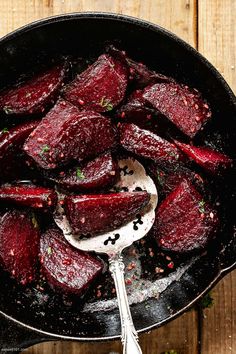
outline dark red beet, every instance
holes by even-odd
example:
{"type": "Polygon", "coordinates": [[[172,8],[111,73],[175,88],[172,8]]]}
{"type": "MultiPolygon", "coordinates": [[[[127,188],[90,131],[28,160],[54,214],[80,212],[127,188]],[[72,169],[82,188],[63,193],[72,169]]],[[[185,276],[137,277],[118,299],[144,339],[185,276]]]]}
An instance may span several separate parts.
{"type": "Polygon", "coordinates": [[[121,102],[124,97],[127,85],[128,71],[126,62],[119,57],[111,56],[107,54],[103,54],[98,58],[96,62],[87,68],[84,72],[79,75],[70,83],[65,87],[63,95],[69,101],[80,108],[93,110],[99,112],[105,112],[111,110],[121,102]]]}
{"type": "Polygon", "coordinates": [[[151,122],[152,115],[155,111],[147,105],[146,102],[143,97],[143,91],[141,90],[135,90],[130,96],[126,104],[122,105],[117,113],[118,119],[119,117],[121,121],[128,122],[132,122],[136,124],[141,127],[145,127],[148,122],[152,123],[151,122]]]}
{"type": "Polygon", "coordinates": [[[172,79],[166,76],[151,70],[148,67],[142,63],[137,62],[127,57],[127,61],[130,69],[130,77],[128,78],[134,82],[136,87],[140,88],[144,88],[145,86],[159,82],[168,82],[173,81],[172,79]]]}
{"type": "Polygon", "coordinates": [[[103,270],[103,264],[99,259],[89,254],[76,249],[66,242],[60,230],[56,229],[50,229],[41,237],[40,244],[41,263],[42,271],[51,287],[64,293],[78,295],[82,295],[103,270]]]}
{"type": "Polygon", "coordinates": [[[46,172],[45,177],[51,180],[63,188],[73,191],[81,191],[99,189],[104,189],[113,185],[116,181],[119,175],[119,171],[117,162],[113,158],[110,152],[104,154],[99,156],[95,159],[86,163],[82,166],[72,168],[68,171],[62,171],[58,173],[46,172]]]}
{"type": "Polygon", "coordinates": [[[136,155],[151,159],[160,165],[164,165],[177,162],[182,158],[181,153],[177,147],[173,144],[153,133],[149,131],[140,128],[133,124],[124,123],[119,125],[120,135],[120,142],[123,147],[127,150],[136,154],[136,155]]]}
{"type": "Polygon", "coordinates": [[[14,186],[0,186],[0,201],[12,202],[18,205],[26,206],[34,208],[49,208],[55,206],[57,202],[57,194],[54,190],[42,187],[31,186],[25,185],[18,185],[14,186]]]}
{"type": "Polygon", "coordinates": [[[24,145],[24,149],[27,154],[32,157],[39,166],[46,169],[52,169],[66,164],[73,160],[80,161],[97,155],[111,148],[115,143],[115,130],[109,118],[102,116],[98,113],[90,111],[86,112],[81,112],[77,107],[66,101],[60,99],[57,103],[42,120],[35,130],[32,132],[24,145]]]}
{"type": "Polygon", "coordinates": [[[202,167],[207,171],[213,174],[215,174],[227,168],[233,167],[232,166],[233,161],[226,155],[222,153],[216,151],[208,147],[197,147],[179,142],[180,141],[175,141],[175,143],[180,149],[185,154],[196,163],[202,167]]]}
{"type": "Polygon", "coordinates": [[[69,196],[65,198],[65,210],[71,226],[75,233],[84,234],[102,232],[115,229],[130,220],[148,204],[150,197],[147,192],[124,192],[120,193],[103,194],[91,195],[87,195],[69,196]]]}
{"type": "Polygon", "coordinates": [[[0,159],[1,173],[0,180],[12,179],[10,180],[15,179],[20,176],[21,176],[26,166],[25,163],[25,158],[22,149],[23,145],[25,141],[29,135],[35,128],[39,123],[39,121],[34,121],[30,122],[27,122],[12,128],[8,132],[7,128],[0,133],[0,159]]]}
{"type": "Polygon", "coordinates": [[[52,103],[56,98],[63,84],[66,75],[67,69],[67,65],[62,64],[54,67],[48,70],[37,75],[25,82],[15,87],[0,93],[0,107],[4,110],[6,114],[18,114],[23,115],[31,114],[40,113],[44,111],[46,107],[52,103]]]}
{"type": "Polygon", "coordinates": [[[169,83],[160,83],[147,87],[144,91],[143,98],[161,113],[166,116],[169,120],[177,126],[180,130],[191,138],[193,138],[196,134],[211,117],[211,112],[208,105],[201,97],[201,96],[197,90],[193,90],[185,86],[173,82],[169,83]]]}
{"type": "Polygon", "coordinates": [[[6,212],[1,218],[0,223],[0,253],[1,263],[6,271],[8,271],[14,279],[24,285],[29,283],[35,279],[39,249],[39,232],[37,223],[34,215],[27,211],[22,211],[14,210],[6,212]]]}
{"type": "Polygon", "coordinates": [[[170,251],[179,252],[186,252],[205,247],[207,243],[214,233],[218,224],[218,219],[216,213],[211,207],[188,181],[184,180],[179,186],[175,188],[173,192],[168,195],[166,199],[162,202],[157,210],[156,219],[154,229],[154,235],[157,240],[159,246],[170,251]]]}

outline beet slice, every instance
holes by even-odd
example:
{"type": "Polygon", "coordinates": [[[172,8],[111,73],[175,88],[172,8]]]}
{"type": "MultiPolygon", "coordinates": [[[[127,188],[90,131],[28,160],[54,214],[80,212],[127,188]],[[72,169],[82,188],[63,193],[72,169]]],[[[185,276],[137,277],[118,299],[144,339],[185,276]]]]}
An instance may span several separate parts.
{"type": "Polygon", "coordinates": [[[24,285],[33,281],[36,277],[38,253],[39,253],[39,229],[34,214],[28,211],[11,210],[5,213],[0,220],[0,255],[1,263],[6,271],[8,271],[15,280],[24,285]]]}
{"type": "Polygon", "coordinates": [[[87,195],[69,196],[65,198],[65,210],[71,226],[75,233],[84,234],[103,232],[115,229],[130,220],[148,204],[150,197],[147,192],[124,192],[120,193],[103,194],[91,195],[87,195]]]}
{"type": "Polygon", "coordinates": [[[143,98],[161,113],[166,116],[169,120],[177,126],[180,130],[191,138],[193,138],[196,134],[211,117],[211,112],[207,103],[201,97],[200,93],[195,89],[191,89],[187,86],[185,86],[173,82],[169,83],[160,83],[147,87],[144,91],[143,98]]]}
{"type": "Polygon", "coordinates": [[[150,121],[154,112],[153,108],[149,107],[143,97],[143,91],[141,90],[135,90],[129,97],[126,103],[120,107],[117,113],[118,118],[123,121],[126,122],[131,122],[136,124],[141,127],[145,127],[150,121]]]}
{"type": "Polygon", "coordinates": [[[222,171],[223,170],[232,167],[233,162],[231,158],[224,154],[212,149],[208,147],[197,147],[179,142],[180,141],[175,141],[175,143],[181,151],[189,157],[189,158],[202,167],[208,172],[215,174],[222,171]]]}
{"type": "Polygon", "coordinates": [[[82,191],[98,189],[104,189],[113,185],[116,181],[119,175],[119,170],[118,165],[116,161],[112,156],[110,152],[103,154],[81,166],[79,166],[72,168],[68,171],[67,170],[56,173],[47,172],[43,175],[50,180],[57,184],[61,187],[71,191],[82,191]]]}
{"type": "Polygon", "coordinates": [[[25,141],[29,135],[36,127],[39,123],[39,121],[30,121],[32,122],[27,122],[12,128],[8,132],[8,129],[4,128],[0,134],[0,159],[1,173],[0,180],[15,179],[20,176],[24,175],[25,169],[26,169],[25,158],[22,148],[25,141]]]}
{"type": "Polygon", "coordinates": [[[154,229],[154,235],[157,240],[159,246],[170,251],[179,252],[186,252],[205,247],[207,243],[213,235],[217,228],[218,220],[216,213],[213,209],[203,198],[190,183],[191,182],[185,180],[174,189],[160,205],[157,211],[154,229]]]}
{"type": "Polygon", "coordinates": [[[129,79],[134,82],[136,87],[139,88],[143,88],[149,85],[159,82],[169,82],[174,80],[164,75],[151,70],[144,64],[139,62],[137,62],[129,58],[127,58],[127,62],[129,66],[130,74],[129,79]]]}
{"type": "Polygon", "coordinates": [[[182,159],[182,155],[179,149],[173,144],[164,139],[157,135],[149,131],[140,128],[133,124],[125,123],[119,125],[120,137],[120,142],[123,147],[127,150],[136,154],[136,155],[151,159],[158,164],[163,165],[174,163],[182,159]]]}
{"type": "Polygon", "coordinates": [[[69,294],[82,295],[87,289],[101,273],[103,270],[103,263],[96,257],[76,249],[66,242],[61,231],[57,229],[50,229],[43,234],[40,241],[41,267],[43,273],[51,287],[61,292],[69,294]]]}
{"type": "Polygon", "coordinates": [[[48,188],[26,185],[17,185],[13,186],[0,186],[0,201],[12,202],[18,205],[26,206],[34,208],[47,208],[54,207],[57,202],[57,193],[53,190],[48,188]]]}
{"type": "Polygon", "coordinates": [[[90,66],[65,87],[63,95],[69,101],[80,108],[93,110],[99,112],[105,112],[111,110],[121,102],[124,97],[126,91],[128,75],[128,71],[126,63],[119,55],[115,57],[107,54],[102,54],[97,60],[97,61],[90,66]]]}
{"type": "Polygon", "coordinates": [[[24,149],[27,154],[32,157],[39,166],[46,169],[51,169],[62,166],[73,160],[80,161],[100,154],[111,148],[116,143],[115,130],[110,119],[102,116],[98,113],[90,111],[86,112],[81,112],[77,107],[66,101],[60,99],[57,103],[42,120],[35,130],[32,132],[24,145],[24,149]]]}
{"type": "Polygon", "coordinates": [[[65,64],[61,64],[49,69],[36,75],[30,79],[23,83],[13,88],[4,91],[0,93],[0,107],[4,110],[6,114],[11,115],[9,114],[25,115],[39,113],[43,112],[47,106],[51,104],[56,98],[63,84],[67,71],[68,66],[65,64]]]}

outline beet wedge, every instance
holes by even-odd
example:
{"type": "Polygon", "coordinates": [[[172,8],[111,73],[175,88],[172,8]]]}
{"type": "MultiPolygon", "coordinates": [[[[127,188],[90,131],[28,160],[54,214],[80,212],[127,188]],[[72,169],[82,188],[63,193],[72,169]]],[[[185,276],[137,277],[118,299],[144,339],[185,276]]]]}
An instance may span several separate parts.
{"type": "Polygon", "coordinates": [[[224,154],[212,149],[208,147],[197,147],[179,142],[180,141],[175,141],[175,143],[182,152],[197,164],[203,168],[208,172],[212,174],[216,174],[224,170],[225,169],[232,167],[233,162],[231,158],[224,154]]]}
{"type": "Polygon", "coordinates": [[[41,187],[26,185],[17,185],[13,186],[0,186],[0,201],[8,202],[13,203],[17,205],[23,206],[27,206],[33,208],[48,208],[55,207],[57,200],[57,193],[52,189],[41,187]]]}
{"type": "Polygon", "coordinates": [[[112,230],[131,220],[147,205],[150,199],[150,195],[146,192],[124,192],[120,193],[103,194],[91,195],[87,195],[69,196],[65,198],[65,211],[71,226],[74,232],[80,234],[89,234],[100,233],[112,230]]]}
{"type": "Polygon", "coordinates": [[[126,63],[120,56],[115,57],[107,54],[102,54],[97,60],[97,61],[90,66],[65,87],[63,94],[66,100],[83,109],[101,112],[111,111],[116,106],[123,100],[126,91],[128,76],[128,71],[126,63]]]}
{"type": "Polygon", "coordinates": [[[30,121],[32,122],[27,122],[12,128],[9,131],[6,127],[0,134],[0,159],[1,173],[0,180],[11,180],[16,179],[24,174],[26,168],[25,159],[22,148],[25,141],[29,135],[36,127],[39,123],[39,121],[30,121]]]}
{"type": "Polygon", "coordinates": [[[67,64],[61,64],[49,69],[36,75],[30,79],[23,83],[15,87],[0,93],[0,107],[4,110],[6,114],[25,115],[40,113],[42,112],[50,105],[55,101],[64,82],[67,71],[67,64]]]}
{"type": "Polygon", "coordinates": [[[136,88],[143,88],[149,85],[159,82],[169,82],[174,80],[164,75],[151,70],[145,65],[143,63],[137,62],[129,58],[127,58],[127,62],[129,66],[130,75],[129,78],[135,85],[136,88]]]}
{"type": "Polygon", "coordinates": [[[24,150],[28,155],[32,157],[39,166],[45,169],[51,169],[62,166],[74,160],[81,161],[96,156],[112,147],[115,143],[115,128],[113,127],[110,119],[102,116],[98,113],[90,111],[86,112],[81,112],[77,107],[66,101],[60,99],[57,103],[42,120],[35,130],[32,132],[24,145],[24,150]]]}
{"type": "Polygon", "coordinates": [[[211,112],[208,105],[201,97],[200,93],[196,89],[191,89],[186,86],[172,82],[170,83],[158,83],[148,87],[144,91],[143,98],[161,113],[164,115],[185,134],[191,138],[193,138],[197,133],[211,117],[211,112]]]}
{"type": "Polygon", "coordinates": [[[52,288],[63,293],[78,295],[82,295],[87,289],[101,273],[103,270],[104,264],[97,258],[89,254],[76,249],[64,240],[64,237],[61,231],[57,229],[50,229],[42,235],[40,242],[41,269],[49,284],[52,288]]]}
{"type": "Polygon", "coordinates": [[[81,166],[77,166],[69,170],[61,171],[57,173],[49,172],[44,173],[44,176],[55,183],[59,186],[65,189],[72,191],[83,191],[108,188],[114,184],[118,178],[119,174],[119,170],[118,165],[116,161],[112,156],[110,152],[101,155],[94,159],[86,163],[81,166]]]}
{"type": "Polygon", "coordinates": [[[211,207],[188,181],[185,180],[174,189],[160,205],[157,211],[154,229],[154,235],[160,247],[175,252],[186,252],[205,247],[208,242],[214,234],[217,228],[218,220],[215,210],[211,207]]]}
{"type": "Polygon", "coordinates": [[[142,157],[151,159],[158,164],[163,165],[175,163],[182,159],[182,154],[178,148],[173,144],[153,133],[149,131],[142,129],[137,126],[133,124],[124,123],[119,125],[120,137],[120,142],[123,147],[127,150],[137,155],[142,157]]]}
{"type": "Polygon", "coordinates": [[[33,281],[36,276],[38,259],[39,249],[39,241],[40,237],[37,222],[33,213],[26,211],[11,210],[5,213],[0,220],[0,259],[4,269],[9,272],[14,279],[23,285],[27,284],[33,281]]]}

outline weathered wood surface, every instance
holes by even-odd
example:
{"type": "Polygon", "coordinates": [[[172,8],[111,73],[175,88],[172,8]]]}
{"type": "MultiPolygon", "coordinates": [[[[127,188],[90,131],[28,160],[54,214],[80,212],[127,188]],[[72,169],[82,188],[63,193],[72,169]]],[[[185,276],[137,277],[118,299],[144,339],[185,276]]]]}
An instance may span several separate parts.
{"type": "MultiPolygon", "coordinates": [[[[0,37],[23,25],[38,19],[58,14],[79,11],[105,11],[125,14],[142,18],[158,24],[172,31],[203,53],[221,72],[234,90],[236,91],[236,77],[235,73],[236,61],[235,47],[236,43],[236,27],[235,22],[236,0],[0,0],[0,37]]],[[[144,354],[158,354],[174,348],[179,354],[227,354],[236,353],[236,315],[235,311],[236,299],[236,273],[234,272],[220,282],[213,291],[213,296],[215,303],[213,307],[205,310],[200,333],[198,313],[194,310],[190,311],[177,319],[159,329],[153,331],[149,334],[142,334],[140,340],[144,354]],[[201,333],[201,342],[199,346],[198,340],[201,333]]],[[[95,352],[98,354],[121,353],[121,344],[117,341],[115,342],[90,344],[86,343],[58,342],[39,344],[27,350],[28,354],[91,354],[95,352]]]]}

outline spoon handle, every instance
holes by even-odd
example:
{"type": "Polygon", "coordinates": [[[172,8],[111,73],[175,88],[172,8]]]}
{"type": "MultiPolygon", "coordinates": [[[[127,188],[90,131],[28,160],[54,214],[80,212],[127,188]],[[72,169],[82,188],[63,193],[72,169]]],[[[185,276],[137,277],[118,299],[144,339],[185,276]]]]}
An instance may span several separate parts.
{"type": "Polygon", "coordinates": [[[115,283],[121,321],[121,339],[123,346],[123,354],[142,354],[142,351],[138,343],[138,335],[135,329],[132,318],[129,305],[125,286],[124,275],[124,265],[122,256],[119,254],[114,256],[109,259],[109,269],[111,273],[115,283]]]}

